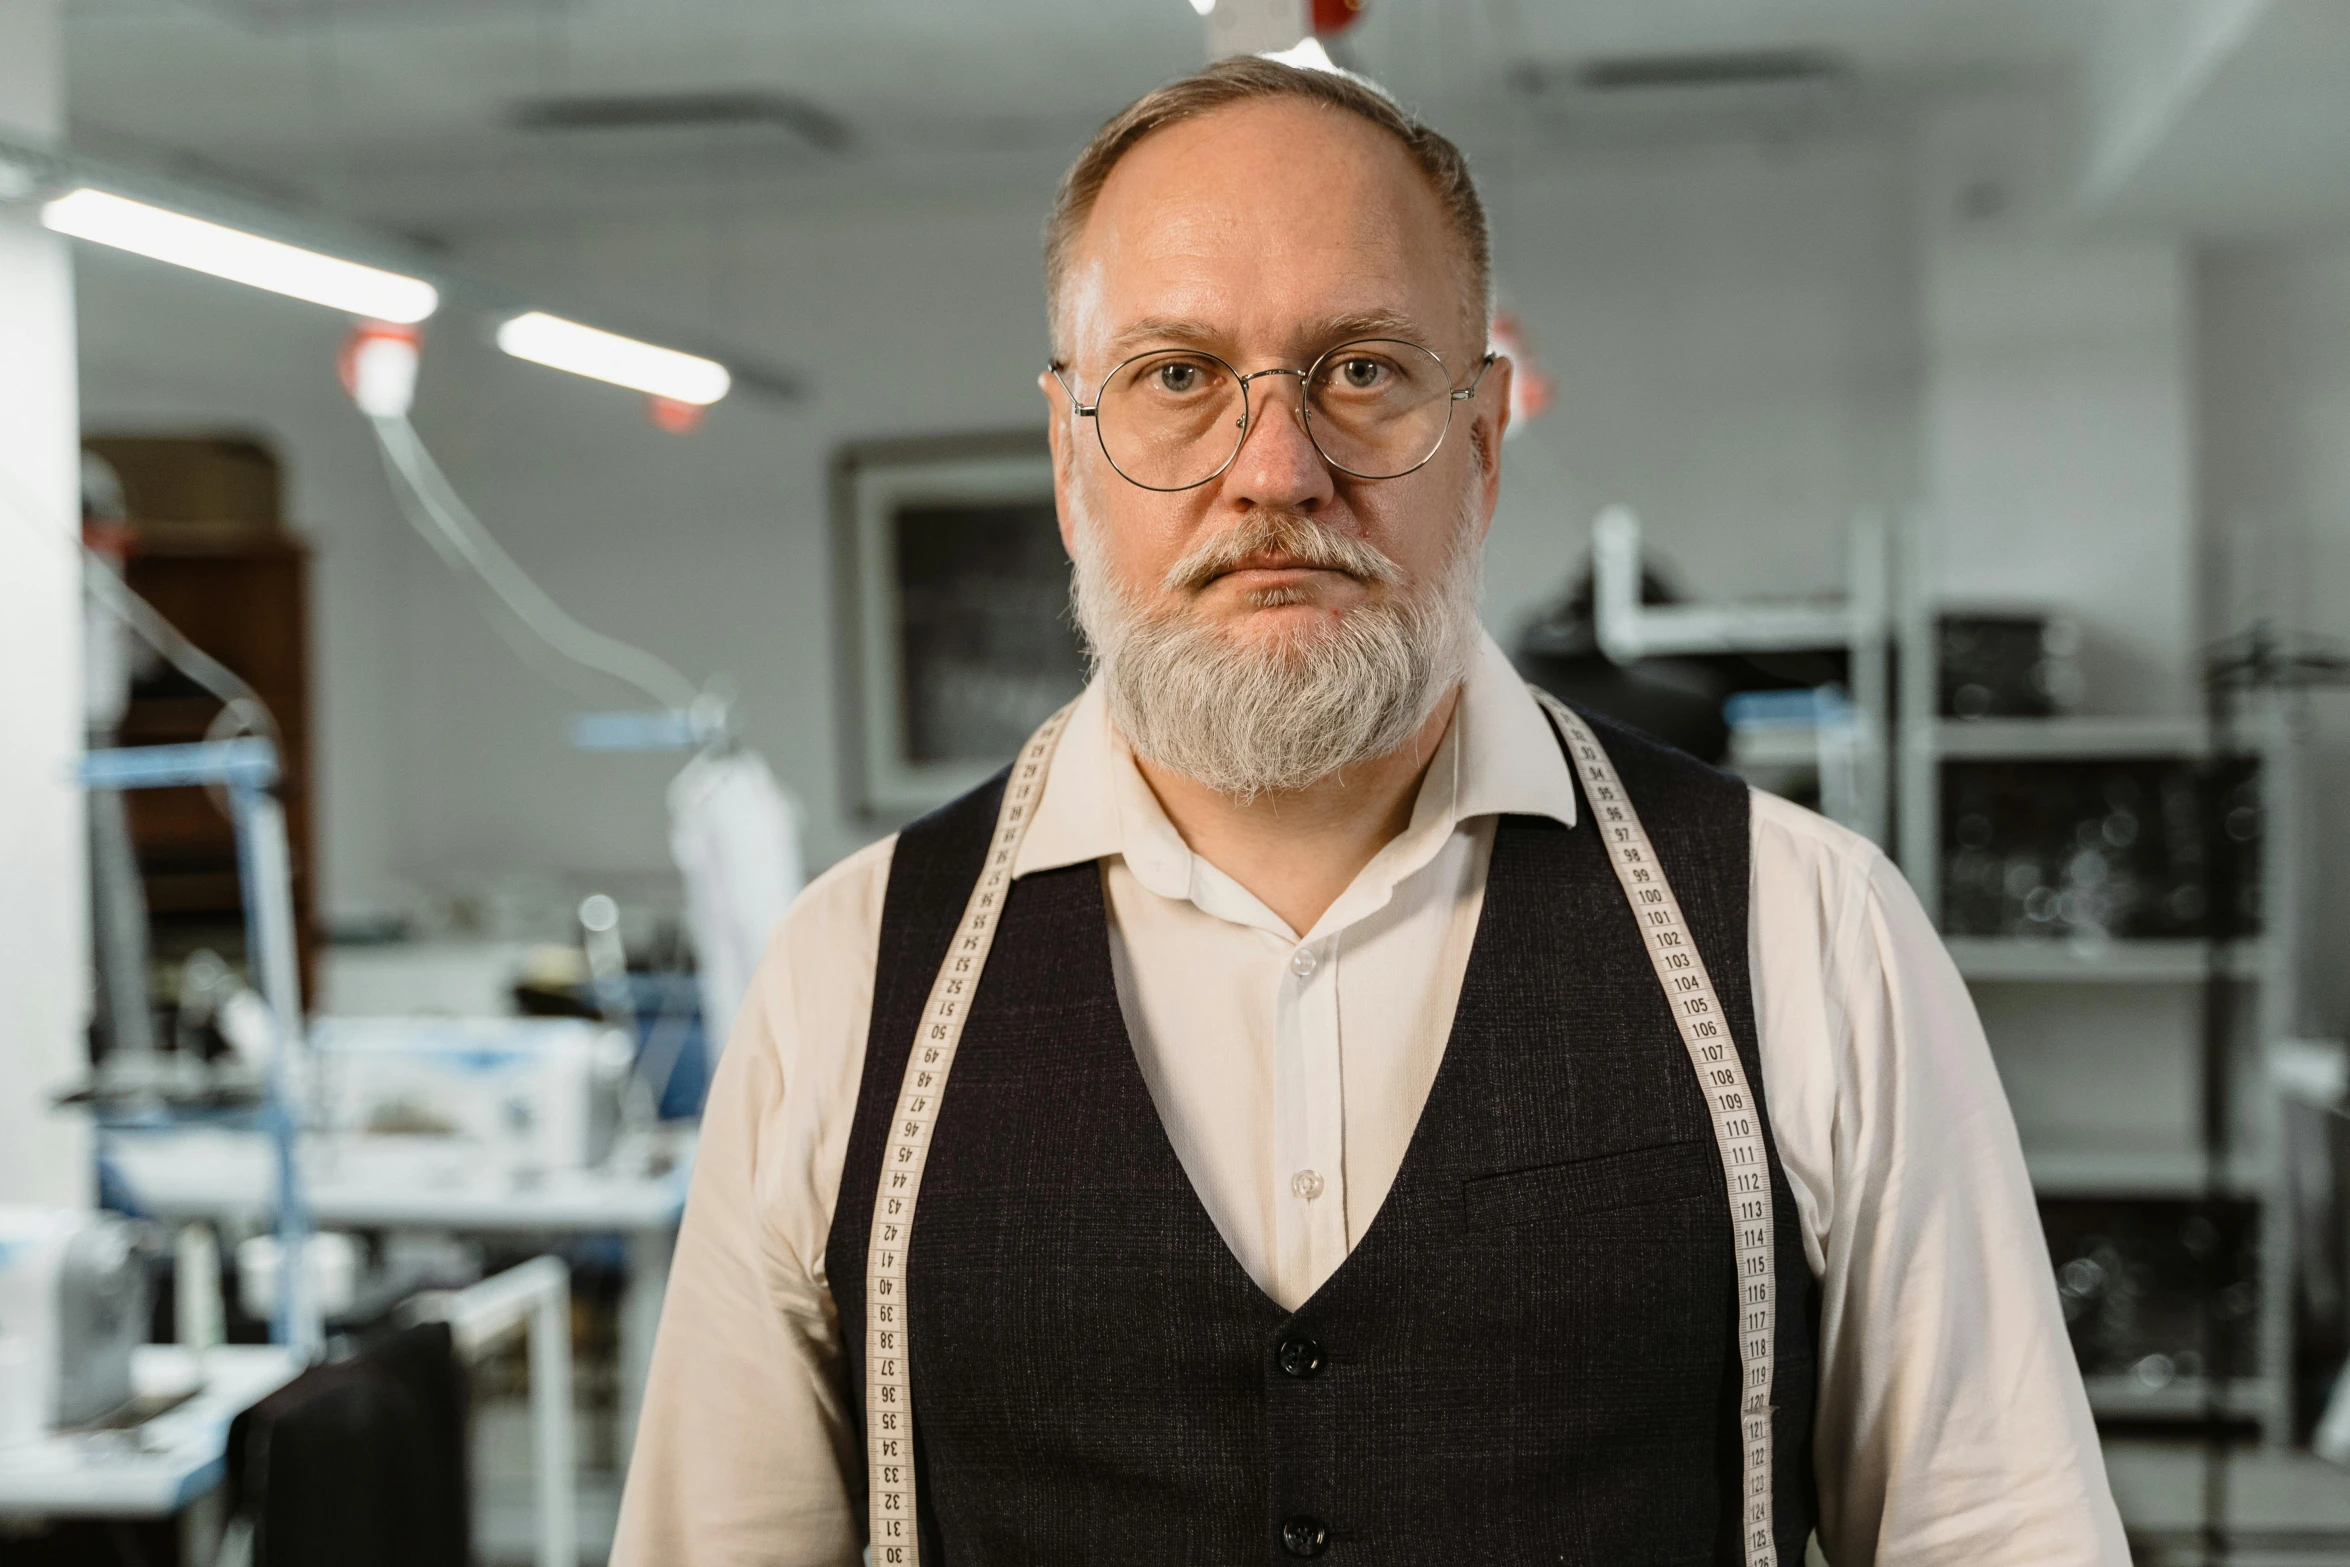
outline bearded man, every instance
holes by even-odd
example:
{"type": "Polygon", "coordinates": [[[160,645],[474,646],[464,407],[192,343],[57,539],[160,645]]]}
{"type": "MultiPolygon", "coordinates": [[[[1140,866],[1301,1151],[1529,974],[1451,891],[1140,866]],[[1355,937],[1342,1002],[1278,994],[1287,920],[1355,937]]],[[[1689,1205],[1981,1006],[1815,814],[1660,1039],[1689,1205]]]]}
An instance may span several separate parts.
{"type": "Polygon", "coordinates": [[[1459,152],[1366,83],[1249,59],[1159,89],[1106,126],[1064,180],[1047,239],[1054,483],[1094,680],[999,779],[834,868],[784,921],[713,1088],[620,1522],[616,1562],[850,1564],[1188,1563],[1800,1563],[1813,1540],[1833,1564],[2126,1562],[2014,1132],[1967,995],[1908,890],[1869,843],[1617,727],[1541,702],[1477,624],[1480,547],[1496,502],[1511,367],[1488,350],[1487,228],[1459,152]]]}

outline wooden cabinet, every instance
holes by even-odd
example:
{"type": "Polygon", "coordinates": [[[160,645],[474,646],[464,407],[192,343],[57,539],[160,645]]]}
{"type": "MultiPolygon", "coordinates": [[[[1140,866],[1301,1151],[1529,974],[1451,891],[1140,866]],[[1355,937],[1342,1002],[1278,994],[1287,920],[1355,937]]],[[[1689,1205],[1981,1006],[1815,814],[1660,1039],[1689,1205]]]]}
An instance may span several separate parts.
{"type": "MultiPolygon", "coordinates": [[[[127,570],[128,583],[193,642],[252,686],[279,726],[299,955],[305,998],[313,995],[316,895],[310,715],[309,547],[296,535],[273,529],[195,531],[146,528],[127,570]]],[[[233,828],[223,809],[202,789],[133,791],[126,803],[150,916],[156,959],[170,965],[198,947],[209,947],[234,960],[244,952],[243,899],[233,828]]],[[[220,710],[217,700],[165,663],[135,682],[131,703],[120,729],[120,743],[134,747],[198,741],[220,710]]]]}

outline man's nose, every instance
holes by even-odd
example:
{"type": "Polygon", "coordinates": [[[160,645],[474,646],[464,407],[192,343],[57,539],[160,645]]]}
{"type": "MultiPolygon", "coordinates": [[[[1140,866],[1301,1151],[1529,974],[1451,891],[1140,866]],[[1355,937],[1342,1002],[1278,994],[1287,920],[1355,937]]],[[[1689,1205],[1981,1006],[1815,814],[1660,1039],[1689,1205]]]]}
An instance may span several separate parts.
{"type": "Polygon", "coordinates": [[[1302,381],[1294,375],[1271,375],[1250,383],[1248,423],[1240,449],[1222,480],[1222,497],[1241,507],[1261,507],[1309,514],[1336,494],[1332,472],[1307,433],[1302,381]]]}

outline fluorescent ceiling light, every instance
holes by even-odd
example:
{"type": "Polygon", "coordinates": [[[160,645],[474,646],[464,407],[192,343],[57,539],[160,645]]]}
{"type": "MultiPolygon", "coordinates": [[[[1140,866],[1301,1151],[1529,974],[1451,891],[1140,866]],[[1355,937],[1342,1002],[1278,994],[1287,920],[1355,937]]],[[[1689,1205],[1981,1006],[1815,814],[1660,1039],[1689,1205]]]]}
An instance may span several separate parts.
{"type": "Polygon", "coordinates": [[[709,359],[655,346],[536,311],[506,319],[496,330],[497,346],[512,356],[690,405],[708,405],[726,396],[732,381],[727,368],[709,359]]]}
{"type": "Polygon", "coordinates": [[[428,282],[333,257],[84,186],[48,202],[42,209],[43,225],[58,232],[369,318],[409,325],[429,317],[438,306],[438,291],[428,282]]]}
{"type": "Polygon", "coordinates": [[[1264,52],[1263,57],[1298,68],[1336,73],[1339,69],[1317,37],[1308,36],[1290,49],[1264,52]]]}

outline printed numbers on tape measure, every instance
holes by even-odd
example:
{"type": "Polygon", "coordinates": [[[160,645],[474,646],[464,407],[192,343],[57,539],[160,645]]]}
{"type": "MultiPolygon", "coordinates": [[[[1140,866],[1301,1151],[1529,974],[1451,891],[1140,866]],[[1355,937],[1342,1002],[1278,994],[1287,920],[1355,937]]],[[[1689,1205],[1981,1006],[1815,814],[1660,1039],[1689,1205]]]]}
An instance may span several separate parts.
{"type": "Polygon", "coordinates": [[[1739,1286],[1745,1453],[1743,1480],[1746,1561],[1749,1567],[1776,1563],[1772,1537],[1772,1461],[1768,1410],[1773,1371],[1775,1306],[1770,1196],[1757,1119],[1750,1111],[1743,1064],[1722,1040],[1718,1000],[1666,881],[1653,867],[1653,852],[1636,812],[1625,802],[1612,766],[1582,720],[1548,695],[1536,694],[1558,723],[1584,788],[1604,827],[1606,847],[1644,938],[1700,1085],[1713,1110],[1715,1137],[1730,1195],[1739,1286]]]}
{"type": "MultiPolygon", "coordinates": [[[[1602,829],[1604,844],[1643,936],[1700,1084],[1714,1106],[1715,1137],[1732,1200],[1739,1279],[1747,1565],[1765,1567],[1773,1562],[1769,1400],[1773,1368],[1774,1289],[1770,1194],[1756,1119],[1749,1112],[1742,1062],[1720,1040],[1717,999],[1638,816],[1623,794],[1604,751],[1580,719],[1556,700],[1537,694],[1555,719],[1602,829]]],[[[919,1567],[919,1541],[908,1522],[918,1511],[904,1434],[911,1380],[902,1329],[904,1274],[921,1174],[967,1007],[963,998],[982,972],[1017,851],[1069,709],[1064,709],[1032,735],[1013,771],[984,870],[929,998],[908,1067],[876,1197],[868,1279],[868,1472],[873,1478],[868,1529],[882,1567],[919,1567]]]]}
{"type": "Polygon", "coordinates": [[[970,991],[981,975],[1042,774],[1069,714],[1066,707],[1031,736],[1012,772],[982,873],[926,1003],[902,1084],[878,1185],[868,1252],[867,1446],[870,1478],[869,1531],[877,1561],[888,1567],[919,1567],[919,1541],[906,1520],[918,1511],[913,1473],[905,1447],[911,1392],[907,1345],[902,1341],[905,1276],[920,1179],[935,1130],[939,1104],[968,1012],[970,991]]]}

